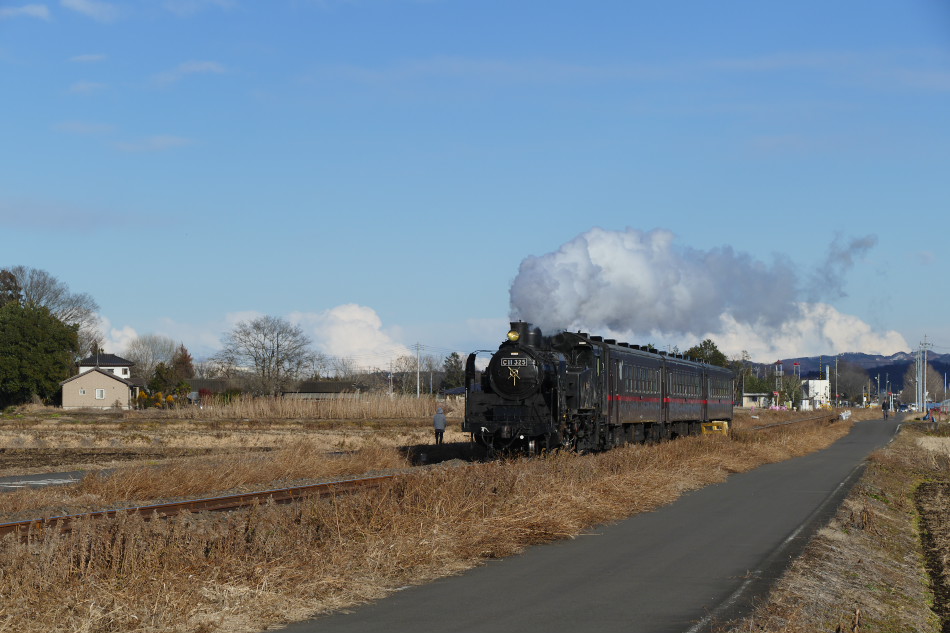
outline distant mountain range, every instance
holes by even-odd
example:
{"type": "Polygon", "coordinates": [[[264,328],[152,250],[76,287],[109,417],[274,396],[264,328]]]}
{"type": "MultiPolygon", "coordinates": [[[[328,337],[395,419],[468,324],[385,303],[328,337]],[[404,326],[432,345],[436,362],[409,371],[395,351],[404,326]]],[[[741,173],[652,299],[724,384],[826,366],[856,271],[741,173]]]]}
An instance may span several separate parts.
{"type": "MultiPolygon", "coordinates": [[[[915,353],[900,352],[889,356],[860,353],[845,353],[837,355],[839,366],[843,362],[863,368],[872,378],[880,374],[882,382],[886,374],[894,390],[899,391],[903,386],[903,379],[908,369],[914,367],[916,360],[915,353]]],[[[819,362],[822,368],[829,365],[834,372],[835,355],[821,356],[781,359],[785,373],[791,373],[795,363],[799,363],[802,378],[817,378],[819,371],[819,362]]],[[[927,363],[942,374],[950,371],[950,354],[927,353],[927,363]]]]}

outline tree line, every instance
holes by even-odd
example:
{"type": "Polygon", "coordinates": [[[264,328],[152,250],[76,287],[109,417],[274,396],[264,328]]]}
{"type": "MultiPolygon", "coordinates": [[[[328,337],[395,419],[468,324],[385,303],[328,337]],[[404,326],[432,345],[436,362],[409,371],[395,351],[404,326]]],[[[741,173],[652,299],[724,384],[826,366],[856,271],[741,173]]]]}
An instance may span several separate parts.
{"type": "Polygon", "coordinates": [[[254,393],[276,395],[287,390],[300,381],[332,378],[360,384],[369,389],[407,394],[415,393],[417,389],[425,392],[436,391],[462,386],[464,382],[464,366],[460,355],[455,352],[440,360],[430,355],[402,356],[394,360],[388,369],[363,369],[344,358],[330,358],[312,349],[312,341],[300,326],[278,317],[264,316],[238,323],[222,340],[222,348],[198,369],[202,377],[242,378],[254,393]]]}
{"type": "MultiPolygon", "coordinates": [[[[404,356],[395,359],[387,369],[366,370],[343,358],[331,358],[313,350],[312,341],[300,326],[278,317],[264,316],[240,322],[222,338],[222,348],[205,362],[196,362],[183,344],[161,335],[147,334],[134,338],[122,355],[133,363],[132,378],[146,386],[149,392],[180,397],[192,390],[189,381],[198,378],[240,378],[249,393],[276,396],[304,380],[336,379],[359,383],[368,389],[408,394],[449,389],[464,385],[464,363],[458,352],[440,359],[432,355],[404,356]]],[[[21,265],[0,270],[0,408],[27,402],[57,403],[60,396],[60,383],[73,375],[77,361],[89,354],[101,351],[97,302],[85,293],[72,293],[65,284],[46,272],[21,265]]],[[[772,393],[778,385],[779,401],[800,401],[802,394],[802,378],[787,373],[777,381],[772,366],[753,363],[747,351],[729,360],[709,338],[683,352],[685,356],[734,370],[737,403],[743,393],[772,393]]],[[[865,370],[848,362],[839,362],[833,384],[839,399],[860,403],[863,394],[876,395],[878,385],[865,370]]],[[[933,401],[946,399],[943,376],[928,364],[927,385],[933,401]]],[[[916,387],[916,370],[911,366],[903,378],[903,401],[913,401],[916,387]]]]}
{"type": "MultiPolygon", "coordinates": [[[[300,381],[332,378],[360,383],[371,389],[388,390],[400,393],[414,393],[417,387],[426,392],[461,386],[465,378],[462,359],[456,352],[442,359],[427,355],[399,357],[385,370],[364,370],[345,358],[330,358],[313,350],[312,341],[300,326],[278,317],[264,316],[240,322],[224,336],[221,349],[206,361],[196,362],[184,344],[162,335],[148,334],[135,337],[121,354],[132,363],[131,380],[146,387],[143,405],[180,399],[191,391],[191,381],[197,378],[240,378],[247,392],[274,396],[292,388],[300,381]]],[[[88,294],[71,292],[67,285],[45,271],[22,266],[0,269],[0,409],[26,403],[59,404],[62,382],[75,374],[77,363],[87,356],[102,353],[98,303],[88,294]]]]}

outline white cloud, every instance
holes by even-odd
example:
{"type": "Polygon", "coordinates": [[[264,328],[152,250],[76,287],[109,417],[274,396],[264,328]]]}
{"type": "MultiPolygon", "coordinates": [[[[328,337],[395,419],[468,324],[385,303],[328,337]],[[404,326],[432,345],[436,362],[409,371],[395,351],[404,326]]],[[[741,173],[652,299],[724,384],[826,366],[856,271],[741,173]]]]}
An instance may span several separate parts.
{"type": "Polygon", "coordinates": [[[113,353],[121,356],[128,348],[129,343],[139,336],[137,332],[133,327],[127,325],[120,328],[114,327],[109,319],[101,315],[97,315],[99,322],[99,330],[102,337],[101,342],[101,346],[106,353],[113,353]]]}
{"type": "MultiPolygon", "coordinates": [[[[387,368],[391,360],[414,353],[409,347],[396,341],[394,333],[397,329],[387,330],[376,312],[371,308],[354,304],[346,304],[318,312],[292,312],[285,318],[292,323],[300,326],[311,339],[315,350],[329,357],[346,359],[356,366],[363,368],[387,368]]],[[[197,324],[183,323],[168,317],[161,317],[156,333],[182,342],[197,359],[206,358],[221,349],[221,339],[240,323],[266,316],[258,310],[228,312],[221,320],[197,324]]],[[[136,328],[130,326],[114,327],[108,319],[101,317],[105,351],[121,354],[131,339],[138,336],[136,328]]],[[[492,339],[496,339],[503,330],[496,327],[492,339]]]]}
{"type": "Polygon", "coordinates": [[[160,324],[157,333],[183,343],[196,359],[203,359],[209,356],[221,348],[221,339],[224,334],[232,329],[238,322],[260,317],[261,313],[251,312],[229,313],[223,322],[196,324],[180,323],[168,317],[162,317],[158,320],[160,324]]]}
{"type": "Polygon", "coordinates": [[[56,233],[70,233],[95,231],[103,227],[123,227],[130,224],[130,216],[126,213],[119,213],[107,208],[97,207],[85,207],[74,203],[53,199],[0,199],[0,223],[5,229],[29,231],[46,231],[56,233]]]}
{"type": "Polygon", "coordinates": [[[114,147],[120,151],[138,153],[163,151],[192,144],[192,140],[186,138],[167,135],[159,135],[136,141],[115,143],[114,147]]]}
{"type": "Polygon", "coordinates": [[[105,54],[83,54],[81,55],[77,55],[70,58],[69,57],[69,61],[75,63],[91,63],[103,61],[107,58],[105,54]]]}
{"type": "Polygon", "coordinates": [[[82,82],[77,82],[71,85],[68,91],[73,94],[92,94],[100,91],[106,88],[106,84],[95,82],[82,82]]]}
{"type": "Polygon", "coordinates": [[[162,72],[153,77],[153,81],[157,84],[162,85],[166,85],[174,83],[189,75],[196,74],[222,74],[227,72],[225,67],[220,63],[212,61],[198,61],[194,60],[182,63],[173,69],[162,72]]]}
{"type": "Polygon", "coordinates": [[[20,7],[14,7],[0,8],[0,19],[6,19],[20,17],[30,17],[48,20],[50,19],[50,13],[46,5],[38,4],[31,4],[20,7]]]}
{"type": "MultiPolygon", "coordinates": [[[[464,358],[475,349],[489,349],[497,347],[509,328],[505,319],[486,319],[468,320],[463,323],[447,323],[429,324],[418,328],[423,334],[406,335],[399,326],[386,327],[377,312],[372,308],[356,304],[346,304],[315,312],[294,311],[284,318],[301,327],[313,342],[313,349],[333,360],[344,359],[354,368],[387,370],[391,362],[402,356],[415,356],[415,347],[403,343],[407,336],[423,344],[423,354],[441,357],[456,351],[464,358]]],[[[185,345],[196,360],[205,360],[221,349],[221,341],[237,324],[265,316],[260,311],[248,310],[227,313],[221,319],[200,323],[184,323],[168,317],[159,317],[157,327],[147,332],[166,336],[185,345]]],[[[122,327],[113,326],[108,319],[102,318],[103,341],[107,352],[121,354],[130,340],[136,337],[141,329],[126,325],[122,327]]]]}
{"type": "Polygon", "coordinates": [[[115,21],[119,16],[119,10],[114,5],[96,0],[61,0],[61,5],[64,7],[80,13],[101,22],[107,23],[115,21]]]}
{"type": "MultiPolygon", "coordinates": [[[[910,349],[906,339],[896,331],[877,331],[857,316],[842,313],[832,306],[824,303],[799,304],[800,318],[788,321],[775,328],[739,322],[726,313],[721,316],[721,329],[696,337],[696,341],[711,337],[723,352],[730,356],[745,350],[758,362],[770,362],[777,359],[850,352],[889,355],[910,349]]],[[[694,342],[685,344],[691,346],[694,342]]]]}
{"type": "Polygon", "coordinates": [[[167,10],[181,17],[188,17],[206,9],[210,7],[215,7],[223,9],[231,9],[235,4],[233,0],[164,0],[163,7],[167,10]]]}
{"type": "Polygon", "coordinates": [[[382,320],[372,308],[355,304],[346,304],[316,313],[293,312],[288,320],[301,326],[314,341],[314,345],[317,350],[329,356],[349,359],[357,366],[385,368],[391,359],[414,354],[408,347],[393,340],[392,335],[383,329],[382,320]]]}
{"type": "Polygon", "coordinates": [[[94,123],[78,121],[66,121],[56,125],[55,129],[62,132],[81,135],[101,135],[110,133],[114,131],[115,127],[109,124],[94,123]]]}

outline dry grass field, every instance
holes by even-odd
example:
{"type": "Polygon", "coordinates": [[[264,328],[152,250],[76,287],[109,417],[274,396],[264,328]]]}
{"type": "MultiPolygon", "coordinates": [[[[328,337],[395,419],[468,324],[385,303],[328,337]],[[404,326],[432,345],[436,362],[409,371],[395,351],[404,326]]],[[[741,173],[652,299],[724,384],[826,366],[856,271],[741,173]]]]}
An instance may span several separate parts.
{"type": "MultiPolygon", "coordinates": [[[[131,515],[108,521],[89,521],[70,534],[49,534],[28,545],[6,536],[0,543],[0,631],[253,631],[381,597],[391,590],[469,568],[488,558],[509,555],[533,544],[574,536],[584,529],[670,503],[685,491],[723,480],[730,474],[820,449],[848,433],[851,423],[804,413],[810,421],[753,432],[753,427],[787,420],[793,414],[765,411],[738,416],[732,435],[695,437],[649,446],[632,446],[597,455],[556,454],[543,459],[521,459],[471,464],[454,461],[421,469],[409,469],[401,446],[428,442],[432,401],[415,417],[335,420],[297,416],[224,417],[219,419],[131,416],[119,413],[51,417],[40,411],[0,421],[0,449],[103,448],[185,448],[211,451],[199,456],[153,458],[120,468],[108,477],[88,477],[76,486],[0,495],[0,521],[140,504],[154,501],[384,470],[407,470],[383,490],[279,506],[265,504],[237,513],[182,516],[164,521],[147,521],[131,515]]],[[[456,416],[448,441],[463,440],[456,416]]]]}
{"type": "Polygon", "coordinates": [[[316,449],[328,452],[352,451],[368,447],[395,447],[427,443],[430,439],[430,419],[437,406],[444,406],[452,424],[445,434],[447,443],[468,439],[459,430],[460,404],[437,403],[431,398],[395,398],[382,397],[355,401],[323,401],[319,402],[239,399],[227,404],[166,410],[122,411],[68,411],[39,407],[25,407],[0,418],[0,474],[27,474],[77,468],[114,467],[126,462],[146,460],[154,464],[169,458],[198,457],[226,453],[273,450],[294,446],[304,439],[316,449]]]}
{"type": "Polygon", "coordinates": [[[834,519],[812,541],[775,586],[770,595],[753,615],[727,628],[728,633],[811,633],[817,631],[856,633],[950,632],[950,438],[946,429],[935,432],[926,427],[909,424],[889,447],[872,455],[865,474],[842,505],[834,519]]]}

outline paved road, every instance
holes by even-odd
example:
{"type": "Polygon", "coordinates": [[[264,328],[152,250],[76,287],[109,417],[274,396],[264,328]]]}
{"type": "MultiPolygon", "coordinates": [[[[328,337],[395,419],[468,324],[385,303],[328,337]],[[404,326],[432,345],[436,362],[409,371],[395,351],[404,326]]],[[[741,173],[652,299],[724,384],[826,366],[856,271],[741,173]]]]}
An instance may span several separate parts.
{"type": "Polygon", "coordinates": [[[573,540],[536,547],[518,556],[490,563],[460,575],[407,589],[353,612],[290,625],[283,633],[459,632],[486,633],[551,633],[584,631],[638,633],[697,632],[746,611],[754,597],[761,596],[817,529],[828,521],[861,473],[866,456],[890,442],[897,429],[897,419],[857,422],[850,434],[822,452],[731,476],[726,482],[686,494],[670,506],[594,530],[573,540]]]}

